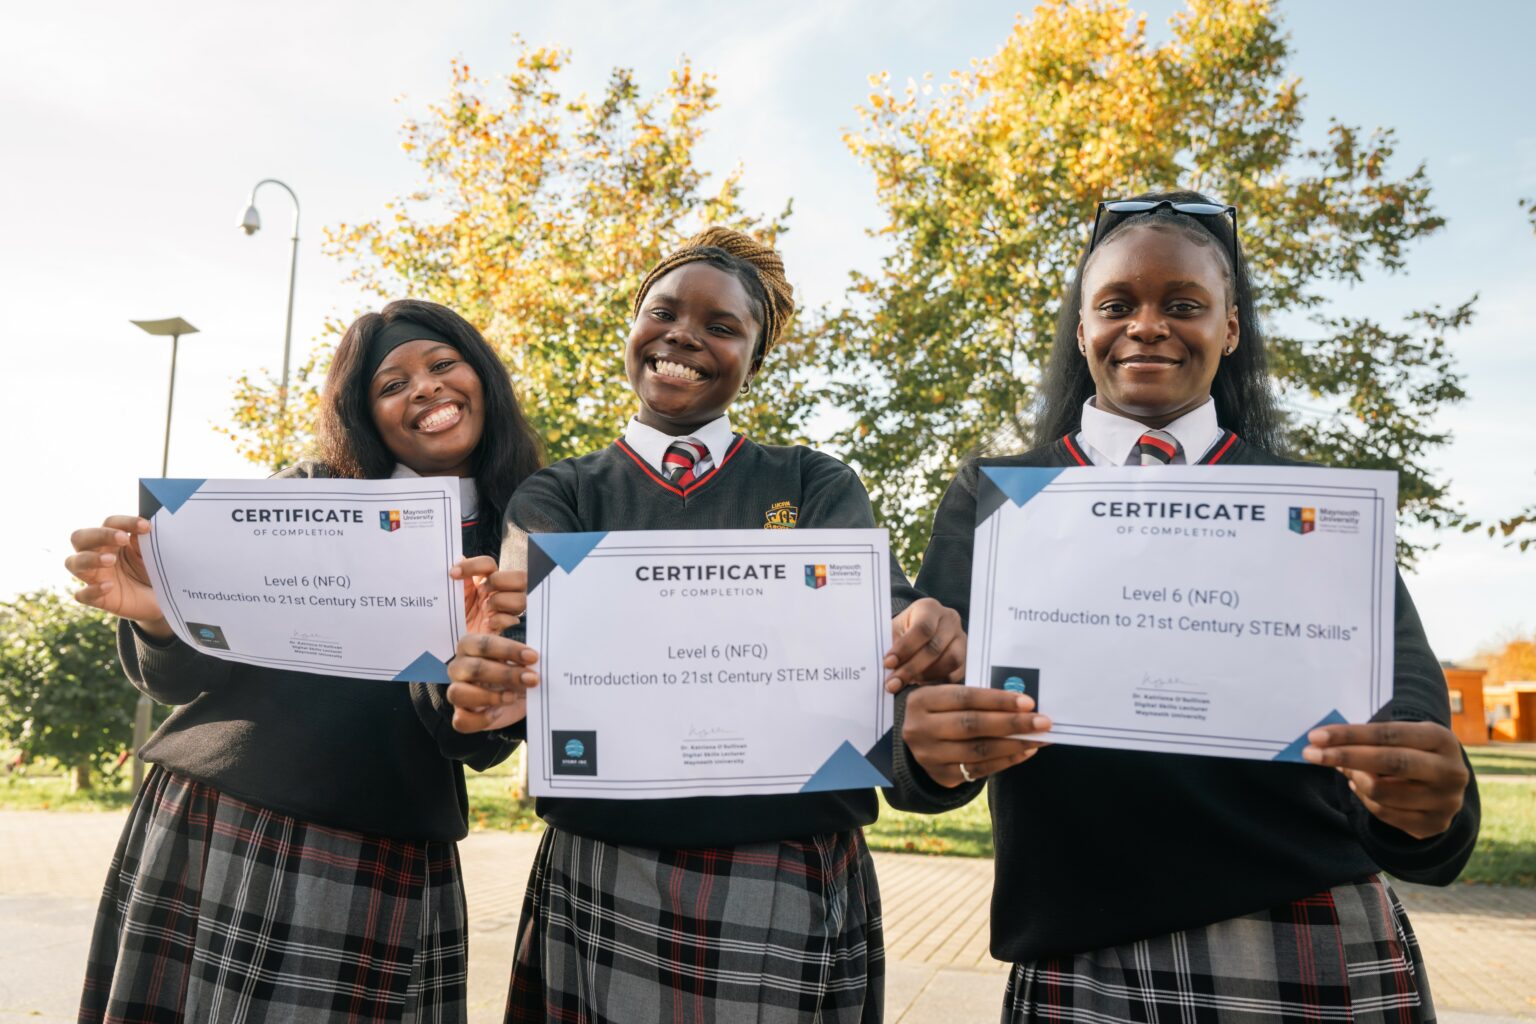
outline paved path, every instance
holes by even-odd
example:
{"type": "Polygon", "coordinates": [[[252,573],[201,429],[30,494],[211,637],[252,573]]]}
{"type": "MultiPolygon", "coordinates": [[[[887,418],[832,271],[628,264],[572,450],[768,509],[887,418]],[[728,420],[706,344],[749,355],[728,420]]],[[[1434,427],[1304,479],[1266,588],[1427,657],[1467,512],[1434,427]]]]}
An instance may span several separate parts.
{"type": "MultiPolygon", "coordinates": [[[[72,1020],[97,896],[123,820],[123,814],[0,812],[0,1024],[22,1021],[56,1024],[72,1020]]],[[[985,952],[991,861],[876,854],[886,911],[888,1021],[912,1024],[996,1021],[1006,974],[985,952]]],[[[1447,1024],[1497,1024],[1498,1020],[1536,1021],[1536,890],[1472,886],[1443,889],[1398,885],[1424,947],[1439,1011],[1447,1024]]],[[[538,837],[528,834],[478,833],[461,844],[471,916],[471,1022],[499,1022],[522,893],[538,837]]]]}

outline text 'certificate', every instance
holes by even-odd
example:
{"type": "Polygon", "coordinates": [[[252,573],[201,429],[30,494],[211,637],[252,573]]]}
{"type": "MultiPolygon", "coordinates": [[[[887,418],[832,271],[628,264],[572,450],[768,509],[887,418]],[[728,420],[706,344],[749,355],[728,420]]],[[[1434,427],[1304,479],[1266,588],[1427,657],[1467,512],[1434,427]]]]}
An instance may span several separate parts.
{"type": "Polygon", "coordinates": [[[1259,759],[1298,760],[1308,730],[1325,723],[1366,721],[1392,696],[1396,477],[1394,473],[1303,467],[1166,467],[983,468],[979,471],[967,683],[1029,693],[1055,726],[1041,737],[1058,743],[1259,759]]]}
{"type": "Polygon", "coordinates": [[[464,628],[463,584],[448,577],[448,569],[462,556],[458,481],[450,478],[412,478],[393,480],[309,479],[233,480],[141,479],[140,512],[153,523],[145,542],[145,563],[162,610],[179,639],[215,657],[278,669],[379,680],[448,682],[445,667],[464,628]]]}
{"type": "Polygon", "coordinates": [[[889,785],[867,758],[891,729],[892,701],[884,689],[883,657],[891,642],[888,538],[884,529],[775,531],[737,530],[530,534],[528,641],[540,654],[541,684],[528,694],[530,789],[535,795],[623,798],[792,793],[889,785]]]}

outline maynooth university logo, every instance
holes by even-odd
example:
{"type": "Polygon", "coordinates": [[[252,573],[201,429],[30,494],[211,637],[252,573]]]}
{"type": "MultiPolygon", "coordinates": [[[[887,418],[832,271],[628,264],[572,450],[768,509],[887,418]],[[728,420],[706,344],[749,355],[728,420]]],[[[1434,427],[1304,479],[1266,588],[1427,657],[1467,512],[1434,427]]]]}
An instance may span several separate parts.
{"type": "Polygon", "coordinates": [[[805,566],[805,585],[810,588],[819,589],[827,586],[827,566],[823,564],[805,566]]]}
{"type": "Polygon", "coordinates": [[[382,510],[379,512],[380,522],[380,528],[385,531],[392,532],[399,530],[401,526],[401,511],[397,509],[395,510],[382,510]]]}
{"type": "Polygon", "coordinates": [[[1303,535],[1313,532],[1316,526],[1316,509],[1311,507],[1289,507],[1289,529],[1293,532],[1303,535]]]}

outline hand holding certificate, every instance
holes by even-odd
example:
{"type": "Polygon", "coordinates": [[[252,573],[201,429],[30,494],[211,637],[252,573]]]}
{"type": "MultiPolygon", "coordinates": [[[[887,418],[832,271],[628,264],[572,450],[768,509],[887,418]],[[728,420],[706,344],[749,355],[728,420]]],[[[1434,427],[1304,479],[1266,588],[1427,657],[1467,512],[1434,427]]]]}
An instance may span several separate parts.
{"type": "Polygon", "coordinates": [[[141,481],[141,512],[153,526],[143,540],[146,568],[162,611],[177,637],[215,657],[290,670],[367,679],[447,682],[445,666],[464,627],[464,599],[460,585],[448,575],[462,552],[457,481],[437,477],[382,480],[192,480],[150,479],[141,481]]]}
{"type": "Polygon", "coordinates": [[[1055,724],[1047,738],[1056,743],[1298,761],[1314,726],[1367,720],[1392,696],[1395,474],[1302,467],[1165,467],[1152,474],[1138,467],[1048,469],[990,466],[981,470],[972,584],[969,684],[1030,695],[1055,724]]]}
{"type": "Polygon", "coordinates": [[[882,663],[891,635],[888,547],[884,530],[713,530],[531,535],[529,542],[528,640],[540,656],[540,685],[527,695],[531,791],[537,795],[631,798],[807,792],[887,784],[866,756],[887,737],[893,712],[882,663]]]}

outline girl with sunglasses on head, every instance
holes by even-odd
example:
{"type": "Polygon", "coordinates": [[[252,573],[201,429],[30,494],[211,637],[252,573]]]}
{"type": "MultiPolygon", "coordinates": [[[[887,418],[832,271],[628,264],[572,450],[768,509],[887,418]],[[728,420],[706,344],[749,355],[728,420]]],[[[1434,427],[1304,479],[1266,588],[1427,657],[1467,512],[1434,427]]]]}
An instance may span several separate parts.
{"type": "MultiPolygon", "coordinates": [[[[1412,931],[1381,870],[1410,881],[1447,884],[1464,866],[1478,834],[1476,786],[1449,722],[1447,687],[1401,578],[1396,586],[1394,695],[1375,723],[1316,728],[1300,765],[1042,744],[1009,737],[1050,728],[1026,695],[946,685],[909,689],[899,701],[895,806],[936,813],[974,798],[989,779],[996,846],[991,952],[1012,967],[1002,1019],[1149,1022],[1159,1020],[1433,1020],[1428,982],[1412,931]]],[[[1168,192],[1102,205],[1091,241],[1064,296],[1054,348],[1042,383],[1035,449],[1022,455],[974,460],[965,465],[941,502],[917,586],[967,615],[979,470],[983,466],[1295,465],[1274,454],[1281,435],[1248,276],[1235,234],[1235,211],[1193,192],[1168,192]]]]}
{"type": "MultiPolygon", "coordinates": [[[[861,828],[877,818],[876,794],[866,789],[791,795],[632,800],[540,798],[536,810],[548,823],[525,899],[507,1014],[508,1021],[627,1020],[875,1021],[882,1017],[884,956],[878,889],[861,828]]],[[[746,391],[793,313],[792,293],[777,252],[744,234],[714,227],[690,240],[651,271],[638,290],[624,359],[640,409],[619,440],[605,449],[550,466],[525,482],[508,505],[508,533],[668,529],[862,528],[876,525],[867,493],[848,466],[806,447],[764,445],[732,432],[727,410],[746,391]]],[[[515,639],[466,636],[450,669],[456,727],[472,729],[502,726],[525,709],[523,689],[537,683],[536,654],[515,639]]],[[[894,646],[885,665],[898,681],[960,679],[965,649],[957,615],[915,594],[893,561],[894,646]]],[[[522,612],[526,596],[519,591],[491,598],[504,615],[522,612]]]]}
{"type": "MultiPolygon", "coordinates": [[[[137,796],[114,857],[96,920],[79,1019],[134,1024],[222,1021],[355,1022],[465,1021],[467,933],[456,841],[468,833],[463,763],[482,770],[505,758],[513,743],[494,734],[467,737],[453,729],[444,686],[318,676],[219,660],[176,640],[148,583],[138,543],[151,524],[129,515],[74,532],[67,568],[86,584],[76,599],[120,616],[118,650],[128,677],[149,697],[178,706],[139,753],[153,766],[137,796]]],[[[492,573],[504,506],[516,484],[540,466],[540,445],[523,417],[504,367],[476,329],[449,309],[426,301],[396,301],[355,321],[341,338],[321,396],[318,457],[278,474],[280,478],[458,476],[465,554],[454,575],[492,573]]],[[[467,590],[473,623],[483,617],[483,587],[467,590]]]]}

